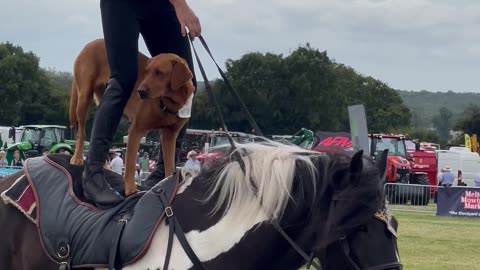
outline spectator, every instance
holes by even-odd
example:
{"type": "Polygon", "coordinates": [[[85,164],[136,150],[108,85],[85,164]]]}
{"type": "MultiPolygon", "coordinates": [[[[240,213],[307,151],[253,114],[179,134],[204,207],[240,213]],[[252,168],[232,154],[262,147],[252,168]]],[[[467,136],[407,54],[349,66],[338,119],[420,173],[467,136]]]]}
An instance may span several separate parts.
{"type": "Polygon", "coordinates": [[[142,159],[141,157],[139,161],[140,167],[140,169],[142,173],[145,173],[149,171],[149,165],[150,161],[149,159],[148,152],[145,152],[144,151],[142,159]]]}
{"type": "Polygon", "coordinates": [[[477,174],[476,175],[474,180],[475,184],[475,187],[480,187],[480,173],[479,173],[477,174]]]}
{"type": "Polygon", "coordinates": [[[200,171],[201,165],[199,160],[197,160],[198,153],[196,151],[192,150],[187,154],[187,159],[188,159],[185,165],[185,168],[194,170],[199,171],[200,171]]]}
{"type": "Polygon", "coordinates": [[[7,160],[6,159],[6,155],[5,151],[0,151],[0,166],[7,166],[8,164],[7,160]]]}
{"type": "Polygon", "coordinates": [[[445,171],[445,170],[443,167],[438,174],[437,177],[437,182],[439,186],[441,182],[442,175],[445,171]]]}
{"type": "Polygon", "coordinates": [[[455,178],[453,174],[451,172],[451,168],[447,167],[442,170],[443,171],[439,179],[439,185],[445,187],[451,187],[455,178]]]}
{"type": "Polygon", "coordinates": [[[23,165],[23,161],[20,157],[20,153],[19,150],[15,150],[13,158],[10,164],[10,166],[17,166],[22,167],[23,165]]]}
{"type": "Polygon", "coordinates": [[[112,150],[109,152],[110,156],[110,166],[112,170],[113,171],[118,174],[121,175],[123,174],[123,167],[124,163],[122,159],[121,157],[120,159],[119,153],[116,153],[116,152],[112,150]]]}

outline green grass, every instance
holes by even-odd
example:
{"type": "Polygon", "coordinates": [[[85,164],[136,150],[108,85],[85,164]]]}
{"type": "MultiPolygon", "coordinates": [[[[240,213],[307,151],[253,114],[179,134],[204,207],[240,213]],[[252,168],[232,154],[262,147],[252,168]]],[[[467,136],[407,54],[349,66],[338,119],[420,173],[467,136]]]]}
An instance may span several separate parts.
{"type": "Polygon", "coordinates": [[[432,214],[394,211],[394,213],[399,222],[399,227],[398,231],[399,239],[398,243],[401,259],[405,269],[424,270],[445,270],[480,269],[480,219],[467,218],[437,217],[432,214]]]}

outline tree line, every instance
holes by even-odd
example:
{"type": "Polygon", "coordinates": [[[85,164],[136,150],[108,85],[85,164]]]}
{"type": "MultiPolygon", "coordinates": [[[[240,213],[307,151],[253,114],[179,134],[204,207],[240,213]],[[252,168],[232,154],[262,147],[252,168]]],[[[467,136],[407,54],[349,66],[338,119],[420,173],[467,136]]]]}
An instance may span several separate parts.
{"type": "MultiPolygon", "coordinates": [[[[446,128],[455,127],[470,133],[480,132],[479,107],[474,105],[470,106],[458,117],[458,121],[454,122],[448,108],[440,110],[437,117],[432,120],[436,128],[434,132],[414,127],[415,116],[404,102],[398,91],[381,81],[361,74],[349,66],[337,62],[329,57],[326,51],[320,51],[307,44],[298,48],[288,55],[255,52],[246,54],[239,59],[226,61],[226,74],[232,85],[238,92],[265,134],[292,134],[303,127],[313,130],[332,131],[349,131],[347,106],[357,104],[365,104],[369,132],[399,132],[415,134],[419,138],[438,139],[444,138],[446,128]]],[[[35,124],[56,124],[68,126],[68,107],[72,77],[71,73],[40,68],[38,56],[31,52],[26,52],[19,46],[7,42],[0,44],[0,94],[2,105],[0,109],[0,126],[35,124]]],[[[226,84],[221,80],[212,81],[213,92],[220,104],[230,130],[249,132],[251,128],[237,100],[228,92],[226,84]]],[[[189,128],[214,129],[220,127],[219,121],[203,87],[199,87],[194,100],[189,128]]],[[[128,124],[123,120],[116,138],[118,142],[127,131],[128,124]]],[[[92,108],[89,117],[87,132],[87,138],[90,131],[94,112],[92,108]]]]}

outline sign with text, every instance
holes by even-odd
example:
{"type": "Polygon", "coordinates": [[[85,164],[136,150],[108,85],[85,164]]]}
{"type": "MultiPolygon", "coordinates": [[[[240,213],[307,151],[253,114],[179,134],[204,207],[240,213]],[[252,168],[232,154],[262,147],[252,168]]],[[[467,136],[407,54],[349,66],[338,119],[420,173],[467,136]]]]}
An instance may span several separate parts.
{"type": "Polygon", "coordinates": [[[438,188],[437,209],[437,216],[452,216],[473,217],[480,218],[480,188],[466,188],[453,187],[449,188],[438,188]]]}
{"type": "Polygon", "coordinates": [[[326,132],[318,131],[315,135],[319,138],[319,142],[312,150],[316,151],[325,152],[336,152],[353,151],[353,144],[349,133],[343,132],[326,132]]]}

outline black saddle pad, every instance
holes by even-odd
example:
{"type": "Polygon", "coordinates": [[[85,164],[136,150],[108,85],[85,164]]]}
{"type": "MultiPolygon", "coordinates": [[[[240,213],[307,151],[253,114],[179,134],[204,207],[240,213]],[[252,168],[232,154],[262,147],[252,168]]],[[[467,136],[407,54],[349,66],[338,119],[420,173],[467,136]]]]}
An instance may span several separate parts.
{"type": "MultiPolygon", "coordinates": [[[[66,259],[58,254],[59,246],[67,244],[71,252],[70,257],[71,265],[77,267],[107,267],[110,249],[114,242],[116,229],[119,225],[119,220],[128,216],[129,220],[125,226],[119,244],[119,255],[122,265],[126,265],[140,259],[148,248],[154,232],[164,217],[164,208],[155,192],[160,185],[169,195],[171,203],[178,187],[178,177],[172,177],[163,180],[155,187],[148,191],[140,192],[128,198],[120,204],[108,210],[100,210],[83,199],[80,180],[83,168],[79,166],[73,166],[69,164],[69,156],[55,155],[41,157],[28,159],[24,167],[25,173],[34,193],[37,206],[36,224],[39,228],[39,233],[45,250],[49,256],[59,263],[66,259]]],[[[106,177],[112,187],[122,193],[123,187],[123,178],[113,172],[106,170],[106,177]]]]}

